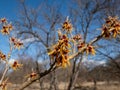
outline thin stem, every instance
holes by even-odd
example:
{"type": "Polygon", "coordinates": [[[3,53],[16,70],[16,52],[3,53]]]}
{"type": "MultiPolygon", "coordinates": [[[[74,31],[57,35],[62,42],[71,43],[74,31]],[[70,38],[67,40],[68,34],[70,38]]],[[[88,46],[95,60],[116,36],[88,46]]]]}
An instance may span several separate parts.
{"type": "Polygon", "coordinates": [[[11,43],[9,43],[10,49],[10,50],[7,55],[6,64],[5,69],[1,78],[0,83],[1,84],[2,83],[5,76],[8,70],[9,70],[8,61],[9,60],[13,49],[11,43]]]}
{"type": "Polygon", "coordinates": [[[1,79],[0,81],[0,85],[1,84],[9,68],[7,64],[6,65],[6,66],[1,79]]]}

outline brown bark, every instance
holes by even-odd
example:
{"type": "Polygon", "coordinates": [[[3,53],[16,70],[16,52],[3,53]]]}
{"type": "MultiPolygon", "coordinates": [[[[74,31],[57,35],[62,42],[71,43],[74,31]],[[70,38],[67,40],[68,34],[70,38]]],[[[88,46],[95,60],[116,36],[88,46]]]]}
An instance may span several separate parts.
{"type": "Polygon", "coordinates": [[[80,70],[80,66],[82,59],[82,58],[83,57],[81,53],[79,64],[78,62],[78,66],[77,64],[77,60],[78,58],[75,59],[73,65],[72,72],[68,86],[68,89],[66,90],[73,90],[74,88],[75,83],[78,76],[79,70],[80,70]],[[76,65],[77,65],[77,66],[76,67],[76,65]]]}

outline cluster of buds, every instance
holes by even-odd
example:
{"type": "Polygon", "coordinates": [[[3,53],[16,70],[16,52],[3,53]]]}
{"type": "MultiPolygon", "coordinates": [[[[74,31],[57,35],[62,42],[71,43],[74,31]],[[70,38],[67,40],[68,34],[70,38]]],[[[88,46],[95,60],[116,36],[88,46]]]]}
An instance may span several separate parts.
{"type": "Polygon", "coordinates": [[[82,36],[79,34],[76,35],[72,38],[76,41],[78,41],[82,40],[82,36]]]}
{"type": "Polygon", "coordinates": [[[86,52],[87,56],[89,53],[93,55],[95,55],[95,47],[91,45],[88,44],[86,50],[86,52]]]}
{"type": "Polygon", "coordinates": [[[27,75],[26,78],[31,79],[32,79],[36,78],[38,74],[36,72],[32,72],[32,73],[27,75]]]}
{"type": "MultiPolygon", "coordinates": [[[[0,18],[0,22],[2,25],[1,33],[4,35],[9,35],[11,33],[9,32],[13,30],[13,28],[12,24],[8,23],[9,22],[5,19],[7,18],[2,18],[1,20],[0,18]]],[[[12,42],[15,48],[20,49],[21,47],[22,45],[23,47],[23,43],[19,40],[13,37],[11,37],[10,40],[10,42],[12,42]]]]}
{"type": "Polygon", "coordinates": [[[1,32],[3,35],[9,35],[11,33],[9,32],[13,30],[13,28],[12,24],[8,23],[6,19],[4,18],[3,17],[0,21],[2,23],[2,27],[1,32]]]}
{"type": "Polygon", "coordinates": [[[85,47],[86,44],[84,42],[80,42],[77,47],[78,50],[80,50],[85,47]]]}
{"type": "Polygon", "coordinates": [[[57,66],[67,67],[65,66],[68,65],[69,65],[68,54],[70,50],[69,51],[70,46],[68,37],[66,36],[68,35],[63,34],[65,35],[61,35],[59,39],[57,44],[52,48],[55,49],[50,51],[52,52],[49,52],[49,55],[51,55],[51,57],[55,59],[57,66]]]}
{"type": "Polygon", "coordinates": [[[0,59],[5,61],[6,59],[6,55],[4,54],[0,51],[0,59]]]}
{"type": "Polygon", "coordinates": [[[18,63],[18,61],[14,60],[14,61],[10,63],[11,68],[14,70],[16,70],[22,67],[23,65],[18,63]]]}
{"type": "Polygon", "coordinates": [[[72,31],[73,27],[69,19],[67,18],[63,24],[62,25],[62,29],[69,33],[72,31]]]}
{"type": "Polygon", "coordinates": [[[114,37],[115,39],[117,35],[120,34],[120,20],[118,20],[118,17],[113,17],[109,16],[105,21],[105,23],[102,28],[102,31],[103,37],[108,38],[110,38],[110,36],[114,37]]]}
{"type": "Polygon", "coordinates": [[[11,36],[10,41],[14,46],[14,48],[20,49],[23,45],[23,44],[19,39],[12,37],[11,36]]]}
{"type": "Polygon", "coordinates": [[[69,58],[70,60],[70,54],[74,53],[73,54],[76,52],[70,52],[72,51],[71,48],[75,49],[73,50],[76,51],[76,47],[75,46],[77,45],[78,52],[79,51],[82,53],[90,54],[95,55],[95,47],[89,44],[86,44],[83,40],[81,35],[79,34],[73,36],[71,32],[72,28],[73,29],[72,25],[68,19],[67,17],[66,21],[62,24],[62,29],[61,28],[58,32],[58,38],[59,38],[58,42],[54,45],[52,46],[52,50],[47,54],[50,55],[52,59],[56,61],[56,65],[58,66],[67,67],[65,66],[70,65],[69,58]],[[65,30],[63,31],[59,31],[61,30],[65,30]]]}
{"type": "Polygon", "coordinates": [[[0,21],[0,23],[7,23],[7,22],[6,18],[1,18],[0,21]]]}
{"type": "Polygon", "coordinates": [[[89,54],[95,55],[95,47],[89,44],[84,44],[86,43],[82,42],[78,45],[77,49],[78,47],[78,50],[82,50],[84,48],[83,52],[86,52],[87,56],[89,54]]]}

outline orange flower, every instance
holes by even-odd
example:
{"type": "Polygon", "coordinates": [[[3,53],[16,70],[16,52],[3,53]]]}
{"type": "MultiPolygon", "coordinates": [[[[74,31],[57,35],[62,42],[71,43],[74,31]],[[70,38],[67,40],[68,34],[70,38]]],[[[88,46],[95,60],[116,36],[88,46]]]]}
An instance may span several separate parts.
{"type": "Polygon", "coordinates": [[[68,54],[70,51],[71,45],[70,47],[69,39],[67,35],[64,34],[59,36],[59,40],[58,40],[57,44],[55,44],[53,48],[48,54],[51,55],[52,58],[56,61],[56,65],[59,66],[66,67],[66,65],[69,65],[68,54]]]}
{"type": "Polygon", "coordinates": [[[79,34],[78,34],[74,36],[73,39],[78,41],[79,40],[83,39],[81,38],[83,37],[79,34]]]}
{"type": "Polygon", "coordinates": [[[34,72],[30,74],[30,78],[33,78],[37,76],[37,73],[34,72]]]}
{"type": "Polygon", "coordinates": [[[23,65],[18,63],[18,61],[14,61],[11,65],[11,68],[14,70],[16,70],[22,67],[23,65]]]}
{"type": "Polygon", "coordinates": [[[17,38],[11,37],[10,40],[11,44],[12,42],[15,48],[20,49],[23,45],[23,43],[19,40],[17,38]]]}
{"type": "Polygon", "coordinates": [[[38,74],[36,72],[32,72],[32,73],[27,75],[26,78],[31,79],[35,78],[35,76],[36,78],[38,74]]]}
{"type": "Polygon", "coordinates": [[[117,34],[120,34],[120,32],[116,29],[114,29],[111,31],[114,38],[116,38],[117,34]]]}
{"type": "Polygon", "coordinates": [[[120,20],[119,22],[118,17],[111,17],[109,16],[106,20],[104,25],[103,26],[102,31],[103,37],[108,38],[111,36],[115,38],[116,38],[117,35],[120,34],[120,20]]]}
{"type": "Polygon", "coordinates": [[[102,33],[104,38],[108,38],[112,35],[111,34],[108,27],[105,25],[103,25],[102,29],[102,33]]]}
{"type": "Polygon", "coordinates": [[[87,56],[90,52],[90,54],[95,55],[95,51],[94,46],[90,45],[87,45],[86,52],[87,56]]]}
{"type": "Polygon", "coordinates": [[[1,17],[0,22],[5,23],[7,22],[6,18],[2,18],[1,17]]]}
{"type": "Polygon", "coordinates": [[[68,56],[64,55],[57,57],[56,60],[56,65],[58,66],[62,66],[64,68],[68,65],[70,65],[70,63],[68,59],[68,56]]]}
{"type": "Polygon", "coordinates": [[[12,24],[9,24],[5,18],[2,18],[0,21],[0,22],[4,23],[2,24],[2,28],[1,33],[7,35],[8,35],[13,28],[12,24]]]}
{"type": "Polygon", "coordinates": [[[4,34],[7,35],[9,34],[9,30],[8,26],[3,26],[1,32],[4,36],[4,34]]]}
{"type": "Polygon", "coordinates": [[[83,42],[82,42],[77,46],[78,50],[81,50],[84,46],[85,48],[85,43],[83,42]]]}
{"type": "Polygon", "coordinates": [[[6,55],[4,54],[0,51],[0,59],[5,60],[6,60],[6,55]]]}
{"type": "Polygon", "coordinates": [[[14,47],[18,49],[20,49],[23,45],[23,43],[21,42],[16,42],[15,44],[14,42],[14,47]]]}
{"type": "Polygon", "coordinates": [[[120,34],[120,22],[118,23],[117,21],[116,24],[115,24],[113,29],[111,31],[113,37],[116,38],[117,34],[120,34]]]}
{"type": "Polygon", "coordinates": [[[67,56],[62,56],[62,61],[61,66],[63,67],[67,67],[65,66],[70,65],[70,63],[67,56]]]}
{"type": "Polygon", "coordinates": [[[120,30],[120,22],[115,22],[117,23],[113,26],[117,29],[115,30],[120,30]]]}
{"type": "Polygon", "coordinates": [[[73,28],[73,27],[71,23],[67,18],[66,20],[62,25],[62,29],[66,31],[67,32],[71,32],[73,28]]]}
{"type": "Polygon", "coordinates": [[[10,42],[15,43],[16,39],[17,38],[11,37],[10,40],[10,42]]]}

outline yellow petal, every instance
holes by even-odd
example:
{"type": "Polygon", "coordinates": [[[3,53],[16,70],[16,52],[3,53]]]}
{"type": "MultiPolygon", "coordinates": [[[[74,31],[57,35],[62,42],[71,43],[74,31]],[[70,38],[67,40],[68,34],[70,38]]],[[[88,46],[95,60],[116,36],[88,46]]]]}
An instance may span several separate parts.
{"type": "Polygon", "coordinates": [[[117,34],[115,31],[113,34],[114,39],[115,37],[116,39],[117,34]]]}
{"type": "Polygon", "coordinates": [[[48,55],[50,55],[54,53],[54,50],[53,50],[49,52],[48,51],[48,55]]]}
{"type": "Polygon", "coordinates": [[[93,49],[91,53],[93,54],[91,55],[95,55],[95,53],[96,53],[94,49],[93,49]]]}

